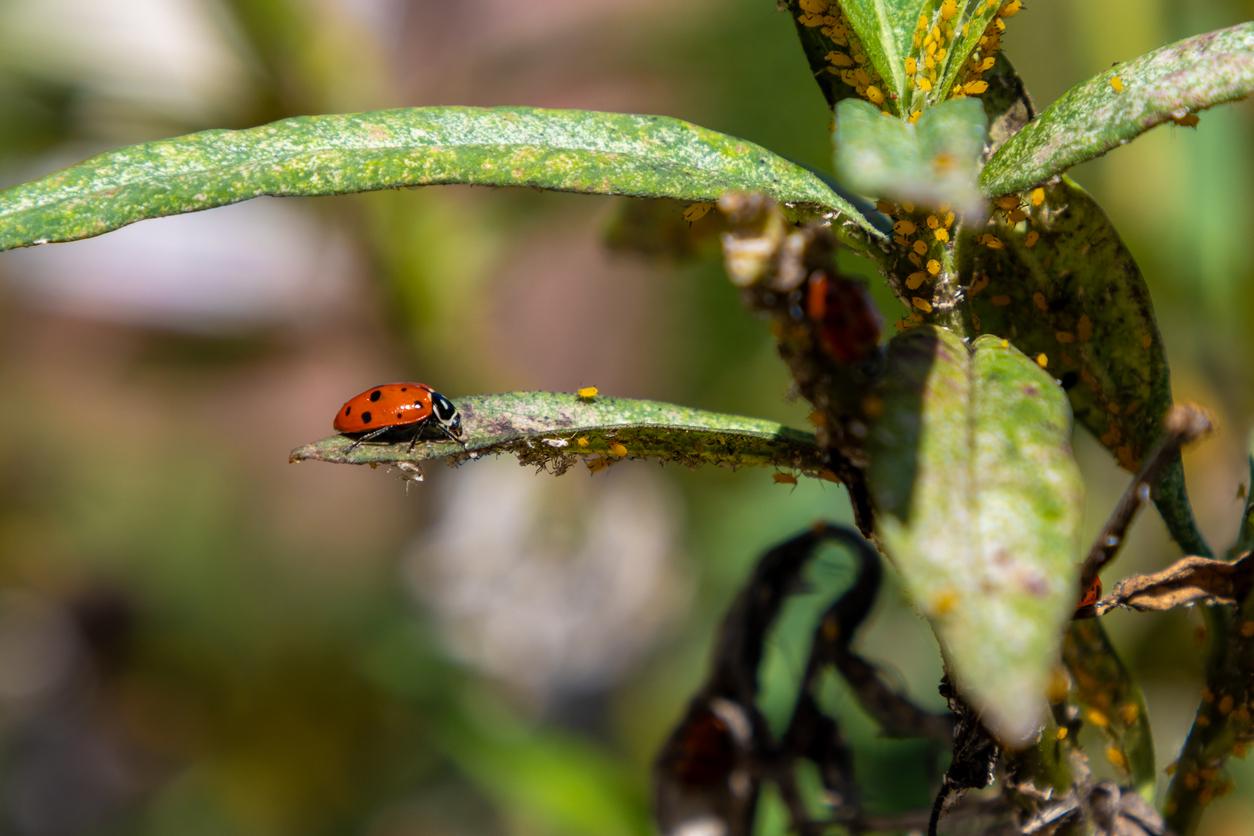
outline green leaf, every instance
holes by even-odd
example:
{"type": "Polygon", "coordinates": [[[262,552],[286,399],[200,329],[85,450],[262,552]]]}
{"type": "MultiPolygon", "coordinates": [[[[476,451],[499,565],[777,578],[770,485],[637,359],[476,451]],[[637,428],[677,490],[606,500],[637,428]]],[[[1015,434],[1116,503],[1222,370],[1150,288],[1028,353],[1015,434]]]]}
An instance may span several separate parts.
{"type": "Polygon", "coordinates": [[[751,143],[668,117],[527,108],[439,107],[291,118],[243,131],[210,131],[114,150],[41,179],[0,192],[0,250],[98,235],[139,220],[205,209],[261,196],[326,195],[411,186],[455,183],[530,187],[575,192],[710,201],[732,190],[763,192],[780,202],[820,213],[832,213],[861,226],[866,234],[881,237],[865,219],[810,171],[751,143]]]}
{"type": "Polygon", "coordinates": [[[1071,415],[1064,394],[1047,373],[1005,341],[985,335],[970,348],[954,333],[930,325],[902,333],[889,344],[882,413],[870,432],[868,482],[876,508],[877,531],[914,602],[932,624],[957,687],[982,714],[986,725],[1008,745],[1022,745],[1033,735],[1042,716],[1047,675],[1058,658],[1060,634],[1075,605],[1083,485],[1069,446],[1071,415]]]}
{"type": "MultiPolygon", "coordinates": [[[[1002,248],[993,249],[967,236],[959,240],[959,261],[963,275],[971,277],[963,310],[969,332],[1001,334],[1030,356],[1044,355],[1048,370],[1067,390],[1077,420],[1107,447],[1123,467],[1134,472],[1162,432],[1162,421],[1172,403],[1169,371],[1148,290],[1136,263],[1100,207],[1082,189],[1066,179],[1046,188],[1040,208],[1025,202],[1030,217],[1016,228],[1002,225],[991,231],[1002,248]]],[[[1189,509],[1178,455],[1155,488],[1155,498],[1172,534],[1188,553],[1207,553],[1189,509]]]]}
{"type": "Polygon", "coordinates": [[[982,104],[976,98],[950,101],[924,111],[917,124],[886,117],[874,106],[858,100],[848,99],[838,104],[833,138],[837,173],[842,182],[856,192],[900,202],[905,201],[927,206],[946,204],[963,214],[977,214],[983,204],[977,183],[979,161],[985,140],[986,118],[982,104]]]}
{"type": "Polygon", "coordinates": [[[393,443],[364,443],[351,451],[348,437],[337,435],[298,448],[291,453],[291,461],[313,460],[351,464],[413,464],[447,457],[457,463],[480,455],[510,453],[524,462],[562,472],[580,459],[597,465],[623,459],[655,459],[691,465],[773,466],[831,479],[825,454],[812,434],[768,421],[656,402],[608,397],[581,398],[571,393],[518,392],[466,396],[456,399],[463,421],[465,447],[447,440],[423,440],[410,449],[408,441],[393,443]]]}
{"type": "Polygon", "coordinates": [[[839,4],[877,73],[898,98],[906,91],[905,57],[910,54],[913,34],[921,12],[935,8],[939,0],[839,0],[839,4]]]}
{"type": "Polygon", "coordinates": [[[980,178],[984,193],[991,196],[1018,191],[1043,182],[1077,164],[1099,156],[1158,124],[1228,101],[1238,100],[1254,91],[1254,22],[1189,38],[1167,46],[1116,67],[1070,89],[1008,142],[989,160],[980,178]],[[1117,77],[1122,91],[1111,84],[1117,77]]]}
{"type": "Polygon", "coordinates": [[[1248,447],[1252,451],[1248,459],[1248,477],[1244,485],[1245,495],[1245,501],[1240,524],[1235,541],[1228,554],[1229,560],[1254,549],[1254,435],[1252,435],[1248,447]]]}
{"type": "MultiPolygon", "coordinates": [[[[976,49],[982,37],[1002,6],[1002,0],[966,0],[959,4],[959,13],[955,19],[955,36],[947,51],[945,62],[941,70],[939,83],[934,86],[931,96],[933,101],[943,101],[958,80],[967,77],[980,78],[979,74],[971,73],[963,74],[964,64],[976,49]]],[[[920,56],[920,64],[924,63],[920,56]]]]}
{"type": "Polygon", "coordinates": [[[1098,730],[1117,754],[1112,756],[1109,749],[1106,757],[1130,780],[1130,784],[1152,803],[1156,777],[1153,742],[1143,695],[1111,643],[1100,619],[1093,618],[1072,621],[1064,636],[1062,657],[1074,684],[1074,698],[1085,710],[1084,719],[1098,730]]]}

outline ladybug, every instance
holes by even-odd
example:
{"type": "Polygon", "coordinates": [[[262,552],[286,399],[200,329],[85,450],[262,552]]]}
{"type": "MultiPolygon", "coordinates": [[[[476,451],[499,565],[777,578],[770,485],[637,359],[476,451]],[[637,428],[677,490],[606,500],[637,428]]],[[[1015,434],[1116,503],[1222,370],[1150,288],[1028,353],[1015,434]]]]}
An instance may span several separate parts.
{"type": "Polygon", "coordinates": [[[460,413],[451,401],[428,385],[414,382],[399,382],[374,386],[352,397],[341,406],[334,419],[333,426],[335,430],[354,439],[348,450],[352,450],[362,443],[379,438],[411,438],[408,450],[412,450],[417,440],[432,429],[465,447],[460,413]]]}
{"type": "Polygon", "coordinates": [[[877,349],[882,329],[882,320],[865,286],[858,282],[818,271],[811,276],[806,295],[806,315],[816,325],[821,346],[832,359],[841,364],[854,364],[866,361],[877,349]]]}

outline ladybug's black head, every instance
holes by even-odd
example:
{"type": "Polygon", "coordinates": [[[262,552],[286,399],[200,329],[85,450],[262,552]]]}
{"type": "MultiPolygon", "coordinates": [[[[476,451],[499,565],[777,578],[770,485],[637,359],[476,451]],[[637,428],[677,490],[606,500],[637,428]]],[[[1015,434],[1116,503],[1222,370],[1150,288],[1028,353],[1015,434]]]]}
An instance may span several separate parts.
{"type": "Polygon", "coordinates": [[[463,433],[460,413],[448,398],[437,392],[432,392],[432,405],[435,418],[445,429],[455,437],[460,438],[463,433]]]}

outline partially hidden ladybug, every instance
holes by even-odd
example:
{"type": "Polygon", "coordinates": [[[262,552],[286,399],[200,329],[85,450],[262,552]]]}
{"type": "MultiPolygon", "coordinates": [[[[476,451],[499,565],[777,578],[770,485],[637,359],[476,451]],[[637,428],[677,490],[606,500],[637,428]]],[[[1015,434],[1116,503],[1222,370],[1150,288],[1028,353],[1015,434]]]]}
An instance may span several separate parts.
{"type": "Polygon", "coordinates": [[[451,401],[428,385],[414,382],[399,382],[374,386],[354,396],[344,403],[336,414],[333,424],[335,430],[354,439],[348,450],[352,450],[362,443],[378,439],[390,440],[411,439],[408,450],[412,450],[417,440],[433,431],[465,446],[460,413],[451,401]]]}

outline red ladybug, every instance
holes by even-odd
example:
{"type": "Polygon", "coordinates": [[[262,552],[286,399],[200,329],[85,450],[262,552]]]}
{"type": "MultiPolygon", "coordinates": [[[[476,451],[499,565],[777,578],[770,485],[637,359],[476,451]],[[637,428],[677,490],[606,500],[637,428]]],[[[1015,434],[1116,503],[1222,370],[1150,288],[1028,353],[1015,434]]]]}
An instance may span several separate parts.
{"type": "Polygon", "coordinates": [[[811,277],[806,296],[806,314],[818,328],[820,343],[828,355],[837,362],[843,364],[861,363],[869,358],[877,348],[882,330],[882,320],[868,291],[862,283],[816,271],[811,277]]]}
{"type": "Polygon", "coordinates": [[[412,450],[417,440],[430,428],[465,446],[460,413],[451,401],[428,385],[414,382],[399,382],[374,386],[351,398],[342,405],[336,414],[333,424],[334,430],[355,439],[348,449],[350,451],[362,443],[383,437],[394,438],[410,437],[409,449],[412,450]]]}

